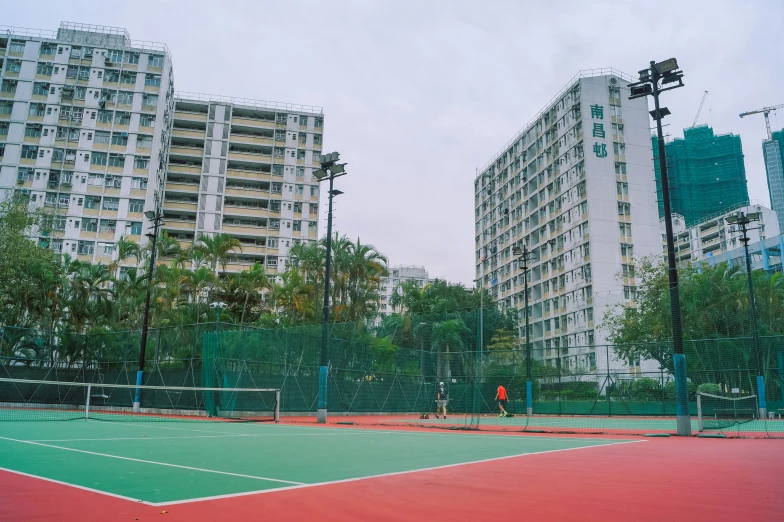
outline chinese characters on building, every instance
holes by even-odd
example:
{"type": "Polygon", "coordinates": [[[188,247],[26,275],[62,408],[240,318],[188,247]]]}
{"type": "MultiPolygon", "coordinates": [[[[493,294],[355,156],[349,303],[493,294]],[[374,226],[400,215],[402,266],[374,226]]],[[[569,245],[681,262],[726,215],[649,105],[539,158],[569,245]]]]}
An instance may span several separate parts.
{"type": "MultiPolygon", "coordinates": [[[[606,144],[595,141],[593,147],[593,151],[598,158],[605,158],[608,154],[606,148],[606,144]]],[[[593,122],[593,129],[592,136],[595,138],[606,138],[606,133],[603,126],[603,123],[599,122],[593,122]]],[[[603,120],[603,106],[597,105],[591,105],[591,116],[592,120],[603,120]]]]}

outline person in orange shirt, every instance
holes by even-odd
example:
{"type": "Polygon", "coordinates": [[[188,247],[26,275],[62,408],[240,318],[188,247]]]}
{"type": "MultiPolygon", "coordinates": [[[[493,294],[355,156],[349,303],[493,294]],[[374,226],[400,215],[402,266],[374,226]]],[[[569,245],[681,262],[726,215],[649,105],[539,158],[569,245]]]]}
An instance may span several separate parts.
{"type": "Polygon", "coordinates": [[[498,386],[497,393],[495,398],[498,402],[499,408],[500,410],[499,417],[504,417],[509,416],[504,407],[508,401],[508,397],[506,389],[503,385],[499,384],[498,386]]]}

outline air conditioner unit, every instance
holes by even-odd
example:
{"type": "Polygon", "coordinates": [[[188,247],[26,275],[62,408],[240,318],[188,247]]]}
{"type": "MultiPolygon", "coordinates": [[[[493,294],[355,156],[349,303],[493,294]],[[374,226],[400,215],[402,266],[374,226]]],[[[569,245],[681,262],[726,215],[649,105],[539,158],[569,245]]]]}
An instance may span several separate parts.
{"type": "Polygon", "coordinates": [[[121,137],[127,137],[128,135],[128,133],[126,132],[122,132],[120,133],[121,137]]]}
{"type": "Polygon", "coordinates": [[[21,193],[26,195],[30,193],[30,190],[28,189],[21,189],[21,193]]]}

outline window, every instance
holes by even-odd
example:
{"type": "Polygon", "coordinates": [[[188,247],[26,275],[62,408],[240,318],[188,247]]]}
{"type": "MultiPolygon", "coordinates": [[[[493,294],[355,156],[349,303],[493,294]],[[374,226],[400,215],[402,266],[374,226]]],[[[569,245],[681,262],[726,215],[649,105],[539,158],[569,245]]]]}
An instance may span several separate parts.
{"type": "Polygon", "coordinates": [[[305,158],[305,150],[301,150],[301,149],[297,151],[297,159],[300,160],[304,160],[305,158]]]}
{"type": "Polygon", "coordinates": [[[310,193],[311,197],[318,196],[319,194],[319,189],[318,185],[311,185],[310,188],[310,193]]]}
{"type": "Polygon", "coordinates": [[[320,134],[314,134],[313,137],[313,141],[314,145],[321,144],[322,140],[322,135],[320,134]]]}
{"type": "Polygon", "coordinates": [[[45,55],[54,55],[54,46],[44,43],[43,45],[42,43],[40,50],[40,54],[45,55]]]}
{"type": "Polygon", "coordinates": [[[318,205],[316,204],[311,203],[309,206],[310,207],[309,212],[311,216],[317,216],[318,214],[318,205]]]}
{"type": "Polygon", "coordinates": [[[119,134],[121,133],[113,133],[111,136],[111,144],[114,145],[127,146],[128,140],[127,134],[125,133],[119,134]]]}
{"type": "Polygon", "coordinates": [[[303,195],[304,189],[304,185],[300,184],[297,184],[295,187],[295,194],[298,195],[303,195]]]}
{"type": "Polygon", "coordinates": [[[107,159],[108,155],[105,153],[93,152],[91,158],[91,165],[107,165],[107,159]]]}
{"type": "Polygon", "coordinates": [[[120,78],[120,83],[123,84],[131,85],[135,85],[136,81],[136,73],[124,72],[122,72],[120,78]]]}
{"type": "Polygon", "coordinates": [[[622,162],[615,162],[615,173],[618,174],[626,174],[626,163],[622,162]]]}
{"type": "Polygon", "coordinates": [[[105,176],[102,174],[90,174],[88,180],[88,185],[91,186],[103,186],[105,181],[105,176]]]}
{"type": "Polygon", "coordinates": [[[153,67],[163,67],[164,60],[164,56],[160,55],[155,55],[151,54],[149,55],[148,56],[148,66],[153,67]]]}
{"type": "Polygon", "coordinates": [[[624,243],[621,243],[621,252],[622,256],[631,257],[633,256],[633,245],[624,243]]]}
{"type": "MultiPolygon", "coordinates": [[[[5,122],[0,122],[0,136],[4,136],[8,134],[9,127],[9,123],[5,122]]],[[[45,134],[43,135],[46,135],[46,131],[45,134]]]]}
{"type": "Polygon", "coordinates": [[[145,86],[161,87],[160,86],[161,80],[161,76],[159,75],[146,74],[145,77],[145,86]]]}
{"type": "Polygon", "coordinates": [[[319,128],[321,128],[323,125],[323,119],[321,118],[316,117],[315,119],[314,117],[314,127],[319,128]]]}
{"type": "Polygon", "coordinates": [[[145,157],[137,156],[134,160],[134,168],[137,169],[145,169],[149,168],[150,161],[149,158],[145,157]]]}
{"type": "Polygon", "coordinates": [[[118,83],[120,78],[120,71],[111,69],[112,70],[106,70],[105,75],[105,79],[104,77],[105,82],[116,83],[118,83]]]}
{"type": "Polygon", "coordinates": [[[141,148],[144,149],[148,149],[152,148],[153,138],[152,136],[138,135],[137,138],[137,144],[136,142],[137,149],[141,148]]]}
{"type": "Polygon", "coordinates": [[[9,52],[12,53],[23,53],[25,48],[25,42],[23,41],[12,40],[9,47],[9,52]]]}
{"type": "Polygon", "coordinates": [[[86,88],[82,87],[76,87],[75,89],[75,93],[74,98],[77,100],[85,100],[86,98],[86,88]]]}
{"type": "Polygon", "coordinates": [[[114,244],[110,243],[98,243],[98,256],[112,256],[115,248],[114,244]]]}
{"type": "Polygon", "coordinates": [[[129,202],[129,209],[128,211],[132,213],[139,213],[143,212],[144,206],[144,200],[139,200],[131,199],[129,202]]]}
{"type": "Polygon", "coordinates": [[[40,138],[41,136],[42,127],[39,125],[26,125],[24,137],[40,138]]]}
{"type": "Polygon", "coordinates": [[[630,300],[636,299],[636,287],[632,286],[624,286],[624,298],[627,299],[632,299],[630,300]]]}
{"type": "Polygon", "coordinates": [[[628,183],[626,182],[618,182],[616,183],[617,187],[617,194],[620,195],[628,195],[628,183]]]}
{"type": "Polygon", "coordinates": [[[278,219],[270,219],[269,222],[269,228],[275,230],[279,229],[280,227],[280,220],[278,219]]]}
{"type": "Polygon", "coordinates": [[[302,213],[302,202],[295,202],[294,204],[293,211],[296,213],[302,213]]]}
{"type": "Polygon", "coordinates": [[[304,167],[296,167],[296,176],[299,177],[304,177],[304,167]]]}
{"type": "Polygon", "coordinates": [[[4,101],[0,101],[0,114],[12,114],[13,102],[4,101]]]}
{"type": "Polygon", "coordinates": [[[630,203],[620,202],[618,204],[618,215],[621,216],[630,216],[630,203]]]}
{"type": "Polygon", "coordinates": [[[122,184],[122,178],[117,176],[107,175],[104,181],[104,186],[107,188],[115,188],[120,189],[122,184]]]}
{"type": "Polygon", "coordinates": [[[131,52],[126,52],[124,55],[124,62],[128,64],[138,64],[139,62],[139,53],[131,52]]]}
{"type": "Polygon", "coordinates": [[[109,154],[108,163],[109,167],[124,167],[125,161],[125,156],[118,154],[109,154]]]}
{"type": "Polygon", "coordinates": [[[282,184],[280,183],[271,183],[271,192],[274,193],[282,193],[282,184]]]}
{"type": "Polygon", "coordinates": [[[282,176],[284,171],[284,167],[281,165],[273,165],[272,168],[272,174],[278,176],[282,176]]]}
{"type": "Polygon", "coordinates": [[[102,208],[105,210],[112,210],[116,211],[119,207],[119,198],[107,197],[104,199],[102,208]]]}
{"type": "Polygon", "coordinates": [[[53,71],[53,65],[49,63],[39,62],[37,65],[36,71],[36,75],[51,76],[53,71]]]}
{"type": "Polygon", "coordinates": [[[614,154],[619,155],[624,155],[625,153],[625,145],[624,143],[620,143],[614,142],[613,145],[614,154]]]}
{"type": "Polygon", "coordinates": [[[141,235],[142,231],[142,222],[126,222],[126,234],[133,235],[141,235]]]}
{"type": "Polygon", "coordinates": [[[153,115],[142,114],[140,117],[140,121],[139,125],[142,127],[153,127],[155,124],[155,116],[153,115]]]}
{"type": "Polygon", "coordinates": [[[78,72],[78,80],[84,81],[88,81],[89,79],[90,72],[90,68],[88,67],[79,67],[78,72]]]}
{"type": "Polygon", "coordinates": [[[6,72],[9,73],[19,73],[21,69],[21,66],[22,62],[18,60],[8,60],[6,64],[6,72]]]}
{"type": "Polygon", "coordinates": [[[17,81],[13,80],[3,80],[0,86],[0,92],[15,93],[17,85],[17,81]]]}
{"type": "Polygon", "coordinates": [[[157,106],[159,97],[156,95],[145,94],[143,97],[143,106],[146,107],[155,107],[157,106]]]}
{"type": "Polygon", "coordinates": [[[111,143],[111,136],[109,132],[96,131],[95,136],[94,144],[102,144],[107,145],[111,143]]]}
{"type": "Polygon", "coordinates": [[[43,96],[47,96],[49,92],[50,85],[47,83],[33,83],[33,95],[43,96]]]}
{"type": "Polygon", "coordinates": [[[36,159],[38,152],[38,148],[35,146],[22,145],[21,159],[36,159]]]}
{"type": "Polygon", "coordinates": [[[87,241],[78,241],[78,248],[77,253],[80,255],[94,255],[94,250],[95,242],[87,241]]]}
{"type": "Polygon", "coordinates": [[[298,136],[300,145],[301,144],[304,145],[306,144],[306,133],[300,132],[298,136]]]}
{"type": "Polygon", "coordinates": [[[134,92],[120,91],[117,95],[116,101],[119,104],[133,105],[133,100],[134,92]]]}
{"type": "Polygon", "coordinates": [[[147,179],[145,178],[134,177],[132,180],[131,184],[131,188],[135,190],[146,190],[147,188],[147,179]]]}
{"type": "Polygon", "coordinates": [[[300,125],[305,125],[305,127],[308,123],[308,116],[300,116],[300,125]]]}
{"type": "Polygon", "coordinates": [[[119,110],[116,114],[116,123],[120,125],[128,125],[130,124],[131,114],[127,112],[119,112],[119,110]]]}
{"type": "Polygon", "coordinates": [[[110,123],[113,121],[113,117],[114,115],[113,111],[102,110],[98,110],[98,119],[97,121],[101,123],[110,123]]]}
{"type": "Polygon", "coordinates": [[[81,223],[81,230],[91,232],[97,232],[98,228],[98,219],[92,219],[84,218],[81,223]]]}
{"type": "Polygon", "coordinates": [[[623,277],[635,277],[635,269],[634,265],[623,264],[622,267],[622,271],[623,277]]]}

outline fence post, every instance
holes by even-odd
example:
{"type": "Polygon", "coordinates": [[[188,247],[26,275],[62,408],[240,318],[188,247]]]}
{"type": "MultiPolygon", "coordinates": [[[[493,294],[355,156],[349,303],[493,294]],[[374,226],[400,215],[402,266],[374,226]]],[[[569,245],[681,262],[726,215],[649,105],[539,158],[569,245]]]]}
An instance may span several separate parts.
{"type": "Polygon", "coordinates": [[[608,416],[612,416],[612,409],[611,405],[612,403],[610,393],[611,393],[610,389],[611,379],[610,374],[609,351],[609,345],[605,345],[606,355],[606,375],[605,390],[608,406],[608,416]]]}
{"type": "Polygon", "coordinates": [[[558,414],[562,416],[562,403],[563,399],[561,394],[562,392],[562,379],[561,381],[562,373],[562,364],[560,350],[560,345],[556,347],[556,364],[558,376],[558,386],[557,390],[558,398],[558,414]]]}
{"type": "Polygon", "coordinates": [[[784,402],[784,354],[782,351],[778,351],[777,356],[779,372],[779,385],[781,397],[782,402],[784,402]]]}

